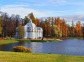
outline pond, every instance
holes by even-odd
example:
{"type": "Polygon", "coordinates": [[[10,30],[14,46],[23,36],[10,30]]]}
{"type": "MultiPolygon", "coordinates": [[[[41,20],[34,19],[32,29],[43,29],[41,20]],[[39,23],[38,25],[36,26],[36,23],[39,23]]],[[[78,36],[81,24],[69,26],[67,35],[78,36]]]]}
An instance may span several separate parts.
{"type": "Polygon", "coordinates": [[[2,45],[0,46],[0,50],[3,51],[12,51],[14,46],[20,46],[18,45],[24,46],[30,48],[32,48],[32,53],[42,53],[55,54],[63,54],[76,55],[84,55],[84,40],[76,39],[67,39],[62,41],[56,42],[20,42],[12,44],[2,45]]]}

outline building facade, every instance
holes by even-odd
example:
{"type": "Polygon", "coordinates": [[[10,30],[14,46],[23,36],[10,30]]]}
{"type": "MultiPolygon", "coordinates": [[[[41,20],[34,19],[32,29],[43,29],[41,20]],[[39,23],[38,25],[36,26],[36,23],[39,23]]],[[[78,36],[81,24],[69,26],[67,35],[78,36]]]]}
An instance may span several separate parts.
{"type": "MultiPolygon", "coordinates": [[[[39,39],[43,38],[43,29],[41,27],[37,27],[32,21],[31,19],[29,22],[30,23],[27,23],[24,27],[24,38],[27,39],[27,38],[32,39],[38,39],[41,38],[39,39]]],[[[16,36],[18,36],[18,31],[16,29],[17,33],[16,31],[16,36]]]]}

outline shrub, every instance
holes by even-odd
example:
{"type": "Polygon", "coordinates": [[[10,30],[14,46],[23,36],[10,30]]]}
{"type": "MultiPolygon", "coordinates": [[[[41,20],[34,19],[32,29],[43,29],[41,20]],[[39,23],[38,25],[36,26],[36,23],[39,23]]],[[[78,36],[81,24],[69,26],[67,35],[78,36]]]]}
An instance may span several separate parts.
{"type": "Polygon", "coordinates": [[[27,48],[23,46],[15,46],[14,48],[13,46],[13,51],[16,52],[31,52],[31,48],[27,48]]]}

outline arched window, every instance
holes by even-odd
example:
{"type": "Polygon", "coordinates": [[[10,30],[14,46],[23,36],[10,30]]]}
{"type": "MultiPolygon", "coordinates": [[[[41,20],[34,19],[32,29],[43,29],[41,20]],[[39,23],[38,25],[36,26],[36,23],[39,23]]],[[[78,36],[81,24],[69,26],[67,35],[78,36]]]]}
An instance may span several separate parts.
{"type": "Polygon", "coordinates": [[[27,32],[30,32],[31,30],[31,28],[29,27],[27,27],[27,32]]]}

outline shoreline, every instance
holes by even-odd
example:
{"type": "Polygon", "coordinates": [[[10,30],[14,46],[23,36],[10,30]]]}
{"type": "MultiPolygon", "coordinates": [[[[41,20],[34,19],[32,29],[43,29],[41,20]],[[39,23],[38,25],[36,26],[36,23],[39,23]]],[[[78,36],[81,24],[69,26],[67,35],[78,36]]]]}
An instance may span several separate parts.
{"type": "Polygon", "coordinates": [[[61,39],[49,38],[46,38],[42,39],[19,39],[16,41],[25,41],[36,42],[42,42],[53,41],[63,41],[61,39]]]}

